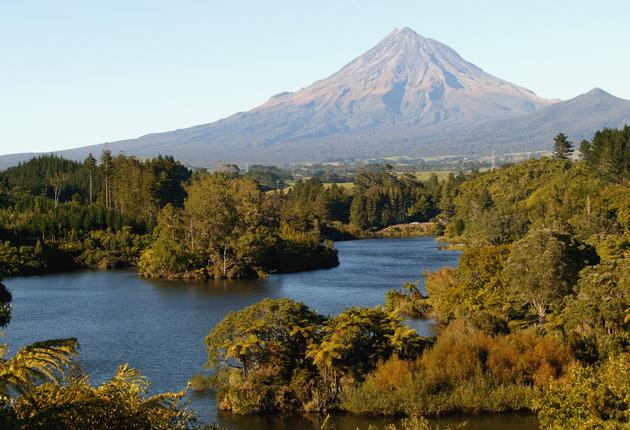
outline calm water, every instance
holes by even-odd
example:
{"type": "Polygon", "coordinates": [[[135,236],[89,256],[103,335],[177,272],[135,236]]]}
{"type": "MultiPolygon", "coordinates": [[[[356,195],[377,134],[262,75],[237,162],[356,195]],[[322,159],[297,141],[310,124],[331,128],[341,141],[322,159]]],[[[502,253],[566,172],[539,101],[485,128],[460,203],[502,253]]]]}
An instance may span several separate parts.
{"type": "MultiPolygon", "coordinates": [[[[13,319],[7,330],[7,340],[12,350],[37,340],[68,337],[77,337],[81,345],[80,364],[90,374],[94,384],[110,378],[119,364],[126,363],[141,370],[153,382],[152,391],[180,390],[194,372],[202,372],[205,355],[203,340],[211,328],[221,320],[227,312],[241,309],[266,297],[287,297],[301,301],[323,314],[335,314],[350,306],[372,306],[383,303],[384,295],[389,288],[401,286],[405,281],[422,282],[422,272],[456,264],[458,256],[457,251],[439,251],[433,238],[409,238],[405,239],[377,239],[337,243],[341,264],[338,268],[303,273],[271,276],[266,280],[201,283],[145,280],[130,271],[90,271],[8,279],[4,282],[13,293],[13,319]]],[[[217,421],[233,430],[292,430],[318,428],[316,422],[297,418],[293,419],[237,417],[222,414],[217,416],[213,396],[192,396],[192,403],[204,420],[217,421]]],[[[527,417],[469,418],[468,429],[536,429],[535,421],[527,417]]],[[[339,416],[339,429],[352,429],[382,422],[339,416]]],[[[421,334],[429,334],[432,327],[426,322],[410,322],[421,334]]]]}

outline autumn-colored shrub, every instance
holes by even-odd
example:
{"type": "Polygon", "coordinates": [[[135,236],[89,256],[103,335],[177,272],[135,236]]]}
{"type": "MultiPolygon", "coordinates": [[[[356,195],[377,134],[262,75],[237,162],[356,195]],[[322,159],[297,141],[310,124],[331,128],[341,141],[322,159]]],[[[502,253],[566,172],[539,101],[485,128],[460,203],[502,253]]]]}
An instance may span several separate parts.
{"type": "Polygon", "coordinates": [[[489,347],[487,365],[489,373],[503,383],[533,384],[539,387],[545,386],[549,381],[562,375],[571,361],[571,356],[569,350],[559,339],[549,336],[543,337],[532,331],[523,331],[504,336],[498,336],[494,338],[489,347]]]}
{"type": "Polygon", "coordinates": [[[564,374],[571,361],[568,349],[556,338],[542,336],[532,331],[493,336],[476,329],[466,321],[459,320],[446,327],[440,334],[432,348],[425,350],[421,358],[414,361],[407,361],[396,358],[380,363],[374,371],[369,374],[364,383],[349,388],[345,391],[341,405],[342,409],[355,413],[392,415],[399,414],[431,416],[447,413],[475,413],[512,411],[530,408],[532,399],[552,380],[564,374]]]}

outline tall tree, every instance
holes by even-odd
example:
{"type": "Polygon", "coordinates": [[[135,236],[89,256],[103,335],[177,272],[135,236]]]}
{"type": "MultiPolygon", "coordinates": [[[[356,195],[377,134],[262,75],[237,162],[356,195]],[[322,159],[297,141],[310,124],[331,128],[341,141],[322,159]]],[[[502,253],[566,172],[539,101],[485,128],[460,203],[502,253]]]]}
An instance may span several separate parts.
{"type": "Polygon", "coordinates": [[[89,201],[88,199],[89,204],[93,204],[93,175],[96,168],[96,160],[90,152],[88,156],[84,162],[84,168],[87,170],[89,179],[89,201]]]}
{"type": "Polygon", "coordinates": [[[574,151],[574,144],[567,136],[560,132],[554,139],[554,144],[553,157],[560,160],[569,160],[574,151]]]}
{"type": "Polygon", "coordinates": [[[103,150],[101,157],[101,162],[102,166],[104,187],[105,196],[105,205],[108,210],[111,206],[110,201],[111,201],[110,196],[111,191],[110,191],[112,156],[110,150],[103,150]]]}
{"type": "Polygon", "coordinates": [[[594,136],[591,142],[585,141],[581,144],[580,151],[587,164],[597,171],[609,180],[614,182],[623,183],[630,179],[630,126],[626,125],[622,130],[610,129],[605,129],[597,132],[594,136]]]}

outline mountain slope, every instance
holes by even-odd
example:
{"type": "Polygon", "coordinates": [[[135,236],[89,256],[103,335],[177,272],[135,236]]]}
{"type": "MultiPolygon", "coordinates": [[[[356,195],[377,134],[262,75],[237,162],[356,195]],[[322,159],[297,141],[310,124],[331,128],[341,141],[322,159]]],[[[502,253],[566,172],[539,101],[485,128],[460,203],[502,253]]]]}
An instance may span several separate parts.
{"type": "Polygon", "coordinates": [[[577,142],[583,139],[590,139],[597,130],[604,128],[621,128],[630,122],[630,101],[613,96],[598,87],[589,92],[566,101],[542,108],[536,112],[525,116],[498,121],[491,121],[461,130],[454,130],[446,135],[451,143],[441,143],[441,147],[454,153],[463,152],[472,155],[488,155],[494,148],[500,153],[514,153],[528,151],[550,150],[554,136],[559,132],[563,132],[577,142]]]}
{"type": "MultiPolygon", "coordinates": [[[[121,152],[142,157],[169,154],[193,166],[213,166],[218,160],[241,164],[246,162],[272,164],[390,156],[486,155],[494,149],[498,153],[531,151],[549,147],[550,137],[562,130],[573,137],[588,137],[601,126],[617,126],[630,118],[630,102],[616,98],[600,90],[560,103],[539,97],[528,90],[495,77],[463,59],[453,50],[440,42],[422,37],[408,28],[392,32],[373,48],[355,59],[330,76],[298,91],[278,94],[259,107],[213,123],[107,144],[114,154],[121,152]]],[[[69,158],[83,159],[91,152],[98,155],[104,148],[104,144],[57,152],[69,158]]],[[[0,157],[0,167],[28,158],[32,153],[0,157]]]]}

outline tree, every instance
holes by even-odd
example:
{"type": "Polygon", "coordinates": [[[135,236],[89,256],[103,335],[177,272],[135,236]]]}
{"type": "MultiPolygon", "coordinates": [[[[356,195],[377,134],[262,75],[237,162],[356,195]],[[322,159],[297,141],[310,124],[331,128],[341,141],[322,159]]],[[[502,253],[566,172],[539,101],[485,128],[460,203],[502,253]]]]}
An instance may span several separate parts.
{"type": "Polygon", "coordinates": [[[266,250],[273,245],[274,215],[269,213],[265,201],[265,195],[258,187],[255,181],[249,178],[232,178],[225,174],[220,173],[206,176],[192,183],[188,190],[188,196],[184,205],[184,215],[185,223],[190,226],[190,251],[204,261],[209,276],[219,278],[230,278],[247,276],[249,271],[262,270],[262,263],[266,250]]]}
{"type": "Polygon", "coordinates": [[[84,162],[84,168],[87,170],[89,179],[89,196],[88,203],[91,204],[93,203],[93,178],[94,172],[96,169],[96,160],[90,152],[84,162]]]}
{"type": "Polygon", "coordinates": [[[596,132],[591,142],[583,141],[580,148],[582,157],[587,163],[591,167],[611,181],[619,183],[624,183],[630,179],[630,126],[626,125],[622,130],[610,129],[607,128],[600,131],[596,132]]]}
{"type": "Polygon", "coordinates": [[[335,394],[339,388],[338,384],[341,376],[347,375],[359,380],[376,366],[379,360],[387,360],[392,354],[397,354],[403,358],[413,358],[421,352],[423,347],[422,338],[416,334],[405,330],[398,315],[388,313],[380,308],[362,308],[354,307],[343,312],[338,316],[326,323],[323,337],[320,343],[311,345],[308,355],[319,369],[326,383],[330,383],[335,394]]]}
{"type": "Polygon", "coordinates": [[[102,152],[101,159],[102,171],[103,175],[105,207],[109,209],[111,206],[111,192],[110,188],[111,184],[111,174],[112,156],[111,151],[106,149],[102,152]]]}
{"type": "Polygon", "coordinates": [[[564,297],[571,294],[579,276],[579,272],[585,267],[599,263],[599,258],[593,246],[584,243],[569,234],[546,229],[532,230],[526,237],[513,245],[502,273],[502,280],[507,287],[513,302],[513,308],[518,312],[524,312],[524,316],[531,312],[537,319],[538,324],[545,324],[549,312],[558,313],[561,309],[564,297]]]}
{"type": "Polygon", "coordinates": [[[57,208],[61,192],[65,184],[69,180],[69,175],[65,172],[58,171],[54,173],[50,178],[50,184],[53,188],[54,194],[54,200],[55,208],[57,208]]]}
{"type": "Polygon", "coordinates": [[[414,221],[425,221],[436,215],[438,211],[432,196],[427,188],[412,175],[407,173],[398,175],[392,170],[392,166],[371,165],[359,170],[355,178],[354,195],[351,207],[350,220],[352,224],[364,229],[379,229],[393,224],[414,221]]]}
{"type": "Polygon", "coordinates": [[[32,392],[35,388],[37,383],[45,381],[56,381],[78,352],[78,343],[73,337],[68,339],[50,340],[35,343],[22,348],[13,357],[5,358],[8,351],[6,344],[0,345],[0,403],[6,403],[13,393],[25,394],[32,392]]]}
{"type": "Polygon", "coordinates": [[[30,393],[28,397],[20,397],[15,403],[14,408],[18,429],[62,430],[89,430],[106,429],[153,430],[171,429],[178,430],[190,430],[201,427],[195,425],[195,418],[192,412],[180,405],[180,400],[185,396],[185,392],[147,395],[151,383],[137,371],[122,364],[112,379],[96,387],[91,386],[86,375],[79,371],[67,376],[61,384],[49,383],[39,386],[30,393]]]}
{"type": "Polygon", "coordinates": [[[559,160],[569,160],[574,151],[574,143],[568,139],[568,137],[562,133],[559,133],[554,139],[554,144],[553,157],[559,160]]]}
{"type": "Polygon", "coordinates": [[[426,287],[429,293],[429,302],[432,306],[433,315],[441,324],[446,324],[456,319],[467,318],[477,325],[495,322],[492,327],[480,327],[493,332],[498,330],[500,324],[504,324],[508,317],[506,306],[510,301],[501,275],[506,261],[511,252],[508,245],[490,246],[466,247],[461,254],[458,267],[454,269],[445,269],[425,275],[426,281],[426,287]]]}
{"type": "Polygon", "coordinates": [[[211,331],[206,338],[206,348],[209,356],[206,366],[212,369],[220,370],[230,366],[230,361],[234,359],[246,377],[249,370],[270,365],[279,366],[281,374],[288,378],[296,368],[305,365],[304,357],[308,345],[314,341],[318,331],[317,326],[322,324],[325,318],[310,310],[305,304],[286,299],[265,299],[236,312],[231,312],[218,324],[211,331]]]}
{"type": "Polygon", "coordinates": [[[187,246],[186,229],[181,211],[168,203],[159,213],[157,219],[157,225],[153,233],[154,240],[151,246],[142,252],[139,263],[139,270],[142,275],[161,278],[168,278],[175,274],[186,272],[190,269],[189,265],[191,257],[187,246]]]}
{"type": "Polygon", "coordinates": [[[630,346],[630,331],[626,321],[626,314],[630,300],[630,259],[612,259],[604,261],[598,265],[585,268],[580,274],[580,278],[575,288],[575,295],[567,297],[565,308],[562,315],[568,333],[574,333],[582,338],[580,343],[592,339],[597,347],[599,355],[603,357],[624,351],[630,346]]]}
{"type": "Polygon", "coordinates": [[[325,318],[312,311],[303,304],[287,299],[265,299],[238,312],[231,312],[207,335],[206,344],[208,355],[207,367],[215,371],[217,386],[217,394],[223,406],[237,413],[273,412],[283,408],[290,408],[299,392],[303,393],[303,398],[310,397],[316,375],[305,356],[308,345],[316,341],[325,318]]]}

